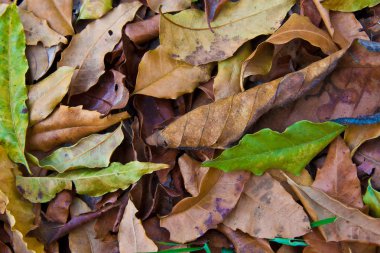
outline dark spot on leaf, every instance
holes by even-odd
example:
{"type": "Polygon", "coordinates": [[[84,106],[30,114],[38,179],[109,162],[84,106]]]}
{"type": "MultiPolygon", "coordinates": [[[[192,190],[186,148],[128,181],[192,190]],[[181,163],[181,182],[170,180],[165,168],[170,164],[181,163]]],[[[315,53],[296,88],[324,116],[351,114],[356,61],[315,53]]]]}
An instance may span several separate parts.
{"type": "Polygon", "coordinates": [[[270,193],[268,193],[264,194],[264,195],[260,197],[260,201],[266,203],[266,204],[270,204],[271,200],[270,195],[270,193]]]}
{"type": "Polygon", "coordinates": [[[224,218],[229,214],[231,210],[230,208],[226,208],[222,207],[222,205],[223,199],[221,198],[217,198],[215,199],[216,211],[224,218]]]}
{"type": "Polygon", "coordinates": [[[22,113],[24,114],[28,112],[28,109],[25,107],[24,107],[21,112],[22,113]]]}
{"type": "Polygon", "coordinates": [[[111,30],[108,31],[109,36],[112,36],[113,35],[113,31],[111,30]]]}
{"type": "Polygon", "coordinates": [[[210,211],[209,216],[205,222],[206,223],[204,223],[206,227],[210,227],[213,223],[212,214],[210,211]]]}
{"type": "Polygon", "coordinates": [[[43,198],[43,194],[40,190],[38,193],[38,198],[41,199],[43,198]]]}
{"type": "Polygon", "coordinates": [[[19,192],[23,195],[25,194],[25,190],[20,186],[18,184],[17,188],[19,192]]]}

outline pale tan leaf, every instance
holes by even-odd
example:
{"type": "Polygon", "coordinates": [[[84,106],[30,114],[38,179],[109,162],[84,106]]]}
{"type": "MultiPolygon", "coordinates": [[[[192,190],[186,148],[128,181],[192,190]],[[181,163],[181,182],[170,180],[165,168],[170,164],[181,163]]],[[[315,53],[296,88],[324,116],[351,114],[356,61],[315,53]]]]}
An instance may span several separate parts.
{"type": "Polygon", "coordinates": [[[99,78],[105,71],[104,58],[105,54],[113,50],[116,44],[121,40],[122,28],[125,24],[133,19],[137,11],[141,6],[141,2],[135,1],[130,3],[123,3],[118,6],[101,18],[91,23],[83,30],[78,34],[74,35],[68,48],[63,51],[61,59],[58,64],[58,66],[70,66],[76,68],[77,70],[71,82],[70,93],[72,95],[78,94],[86,91],[94,85],[96,84],[99,78]]]}
{"type": "Polygon", "coordinates": [[[42,44],[39,43],[38,45],[34,46],[27,46],[26,53],[27,61],[28,59],[29,69],[28,74],[33,81],[39,80],[41,77],[45,75],[52,65],[54,61],[56,55],[60,49],[60,46],[53,46],[49,48],[45,48],[42,44]]]}
{"type": "Polygon", "coordinates": [[[46,47],[51,47],[59,44],[60,43],[66,44],[67,40],[64,36],[51,29],[48,25],[46,20],[36,17],[32,12],[26,11],[20,8],[18,8],[20,16],[24,29],[26,37],[26,45],[37,45],[40,41],[46,47]]]}
{"type": "Polygon", "coordinates": [[[74,34],[74,30],[72,26],[72,16],[73,0],[26,0],[26,9],[34,13],[38,17],[47,20],[49,26],[57,32],[65,36],[74,34]]]}
{"type": "Polygon", "coordinates": [[[227,217],[223,223],[234,230],[238,229],[254,237],[263,238],[273,238],[277,237],[292,238],[304,235],[310,231],[310,224],[307,215],[303,210],[302,206],[296,203],[290,194],[282,187],[280,183],[273,179],[269,174],[266,173],[262,176],[256,176],[252,175],[249,181],[245,184],[243,193],[235,208],[227,217]]]}
{"type": "Polygon", "coordinates": [[[161,11],[165,13],[168,12],[180,11],[189,8],[191,5],[191,0],[148,0],[146,1],[149,7],[156,12],[159,12],[160,5],[162,7],[161,11]]]}
{"type": "Polygon", "coordinates": [[[186,198],[182,200],[175,206],[170,214],[160,220],[160,226],[166,228],[170,233],[170,239],[177,242],[184,243],[194,240],[205,233],[210,229],[215,228],[222,222],[231,211],[236,204],[243,190],[243,187],[249,176],[248,172],[241,172],[225,173],[216,169],[210,168],[207,174],[205,175],[201,185],[199,196],[186,198]]]}
{"type": "Polygon", "coordinates": [[[29,110],[30,121],[30,125],[33,125],[46,118],[54,109],[61,101],[68,91],[71,80],[74,73],[74,69],[70,67],[61,67],[49,76],[38,83],[34,85],[28,86],[28,99],[27,103],[29,110]]]}
{"type": "Polygon", "coordinates": [[[103,117],[99,112],[93,111],[83,110],[81,106],[73,107],[61,106],[57,109],[46,119],[33,126],[30,131],[27,145],[32,150],[38,150],[47,151],[61,144],[68,142],[76,142],[80,139],[90,134],[98,132],[107,128],[129,117],[128,112],[123,112],[103,117]]]}
{"type": "Polygon", "coordinates": [[[209,64],[201,66],[193,66],[181,61],[173,60],[166,51],[165,52],[161,46],[153,50],[147,52],[142,59],[139,67],[134,94],[141,94],[161,98],[169,98],[174,99],[184,94],[193,92],[193,90],[202,82],[207,82],[210,78],[211,72],[213,64],[209,64]]]}
{"type": "Polygon", "coordinates": [[[141,221],[135,215],[138,211],[131,200],[129,200],[127,207],[126,207],[120,224],[118,236],[119,245],[120,253],[146,252],[154,252],[158,250],[158,248],[155,244],[146,234],[143,226],[141,221]]]}

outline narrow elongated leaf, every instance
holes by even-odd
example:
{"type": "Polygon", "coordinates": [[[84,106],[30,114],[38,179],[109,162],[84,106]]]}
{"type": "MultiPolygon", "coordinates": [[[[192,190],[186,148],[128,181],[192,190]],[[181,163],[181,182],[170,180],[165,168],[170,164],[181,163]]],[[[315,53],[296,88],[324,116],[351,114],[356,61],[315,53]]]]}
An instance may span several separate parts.
{"type": "Polygon", "coordinates": [[[339,124],[331,122],[319,123],[314,123],[306,121],[300,121],[287,128],[282,134],[268,129],[264,129],[254,134],[249,134],[243,137],[237,146],[231,148],[226,150],[217,158],[203,163],[204,166],[220,168],[225,171],[244,170],[248,170],[257,175],[262,175],[267,169],[281,169],[292,173],[298,175],[305,166],[323,149],[337,136],[344,131],[345,127],[339,124]]]}
{"type": "Polygon", "coordinates": [[[0,18],[0,57],[1,61],[0,70],[0,142],[5,148],[9,156],[14,162],[21,163],[28,167],[24,154],[26,133],[28,122],[28,111],[25,102],[27,98],[27,90],[25,84],[25,75],[28,68],[28,64],[25,55],[25,37],[21,21],[15,4],[10,4],[0,18]]]}
{"type": "Polygon", "coordinates": [[[205,64],[210,62],[223,60],[230,57],[243,43],[260,35],[273,33],[280,25],[286,14],[295,2],[292,0],[268,0],[264,1],[250,0],[241,0],[237,2],[229,2],[225,4],[216,19],[210,24],[212,28],[213,32],[209,29],[204,12],[196,9],[188,9],[174,15],[168,14],[162,15],[160,21],[160,42],[164,49],[175,59],[184,61],[193,65],[205,64]]]}
{"type": "Polygon", "coordinates": [[[80,13],[78,19],[97,19],[101,17],[106,14],[106,13],[112,9],[112,0],[85,0],[82,5],[80,9],[80,13]]]}
{"type": "Polygon", "coordinates": [[[372,186],[371,180],[369,180],[368,183],[367,189],[365,194],[363,197],[363,202],[369,207],[370,213],[373,216],[377,218],[380,218],[380,192],[374,189],[372,186]]]}
{"type": "Polygon", "coordinates": [[[71,80],[74,73],[74,68],[68,67],[60,67],[55,72],[40,82],[34,85],[28,87],[28,99],[27,103],[30,111],[30,124],[33,125],[38,122],[46,118],[54,109],[61,101],[68,91],[71,80]]]}
{"type": "Polygon", "coordinates": [[[42,203],[47,202],[53,198],[59,192],[66,189],[71,191],[72,187],[72,184],[75,184],[75,188],[78,194],[84,194],[92,196],[100,196],[106,193],[115,191],[119,189],[125,189],[140,179],[143,175],[169,167],[165,164],[160,164],[146,163],[134,161],[124,165],[120,163],[112,163],[108,168],[96,170],[92,169],[85,169],[69,171],[64,173],[47,177],[24,177],[18,176],[16,179],[16,185],[25,198],[34,203],[42,203]]]}
{"type": "Polygon", "coordinates": [[[360,10],[367,7],[372,7],[380,3],[380,0],[323,0],[322,5],[326,8],[332,10],[346,12],[352,12],[360,10]]]}
{"type": "Polygon", "coordinates": [[[114,132],[105,134],[94,134],[84,138],[74,145],[69,147],[60,148],[47,157],[40,161],[40,166],[42,166],[46,169],[50,169],[61,173],[68,170],[84,168],[96,168],[107,167],[111,156],[114,150],[119,146],[123,139],[123,134],[121,124],[114,132]]]}

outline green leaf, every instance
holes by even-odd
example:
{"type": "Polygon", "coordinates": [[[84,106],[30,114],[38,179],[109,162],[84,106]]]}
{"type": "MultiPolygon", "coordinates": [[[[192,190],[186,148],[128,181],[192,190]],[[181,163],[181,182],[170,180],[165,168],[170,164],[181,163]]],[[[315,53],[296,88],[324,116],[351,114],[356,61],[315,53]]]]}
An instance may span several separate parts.
{"type": "Polygon", "coordinates": [[[124,190],[137,181],[144,175],[162,169],[168,168],[167,164],[161,164],[147,163],[134,161],[124,165],[119,163],[112,163],[108,168],[102,169],[84,169],[69,171],[61,174],[45,177],[24,177],[18,176],[16,179],[16,183],[18,190],[22,193],[25,198],[34,203],[42,203],[47,202],[55,197],[56,194],[64,190],[72,190],[72,184],[74,184],[77,193],[93,196],[100,196],[106,193],[115,191],[119,189],[124,190]]]}
{"type": "Polygon", "coordinates": [[[82,139],[73,146],[61,148],[55,151],[50,155],[42,160],[38,164],[38,159],[36,164],[43,168],[56,171],[62,173],[68,170],[87,168],[98,168],[107,167],[110,162],[110,158],[115,149],[120,145],[124,137],[121,126],[121,124],[114,132],[105,134],[94,134],[82,139]]]}
{"type": "Polygon", "coordinates": [[[275,242],[281,244],[288,245],[293,247],[302,246],[309,246],[305,241],[301,239],[297,239],[281,238],[273,238],[275,239],[271,239],[268,241],[275,242]]]}
{"type": "Polygon", "coordinates": [[[352,12],[360,10],[366,7],[372,7],[380,3],[380,0],[326,0],[322,2],[322,5],[326,8],[332,10],[346,12],[352,12]]]}
{"type": "Polygon", "coordinates": [[[328,218],[316,221],[311,223],[311,228],[313,228],[329,224],[334,223],[336,221],[337,217],[332,217],[328,218]]]}
{"type": "Polygon", "coordinates": [[[80,9],[80,14],[78,18],[78,20],[85,19],[97,19],[101,17],[111,10],[112,8],[112,0],[84,0],[84,1],[80,9]]]}
{"type": "Polygon", "coordinates": [[[250,171],[256,175],[262,175],[267,169],[280,169],[299,175],[303,168],[322,150],[337,136],[344,131],[345,126],[332,122],[318,123],[314,123],[307,121],[299,121],[286,129],[282,134],[268,129],[264,129],[254,134],[248,134],[244,136],[238,145],[226,150],[217,158],[203,163],[204,167],[213,167],[221,169],[227,172],[238,170],[246,170],[250,171]]]}
{"type": "Polygon", "coordinates": [[[0,142],[5,148],[9,156],[14,162],[21,163],[28,167],[24,154],[26,133],[28,122],[28,111],[25,102],[27,98],[27,89],[25,83],[25,75],[28,68],[28,64],[25,55],[25,37],[22,24],[18,13],[16,4],[10,4],[0,18],[0,99],[0,142]]]}
{"type": "Polygon", "coordinates": [[[372,179],[369,179],[366,193],[365,194],[363,197],[363,201],[369,208],[370,213],[373,217],[380,218],[380,192],[376,190],[372,187],[371,180],[372,179]]]}

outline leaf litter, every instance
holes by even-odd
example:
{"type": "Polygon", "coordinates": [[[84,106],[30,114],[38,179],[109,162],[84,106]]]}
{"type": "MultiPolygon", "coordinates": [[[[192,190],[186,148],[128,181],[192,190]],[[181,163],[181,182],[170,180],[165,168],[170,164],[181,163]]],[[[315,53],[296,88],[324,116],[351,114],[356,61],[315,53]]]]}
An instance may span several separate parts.
{"type": "Polygon", "coordinates": [[[8,0],[0,3],[0,226],[0,251],[21,253],[66,252],[82,253],[107,252],[115,253],[154,252],[280,252],[376,253],[380,245],[380,136],[379,118],[380,0],[341,1],[335,0],[120,0],[75,1],[71,0],[8,0]]]}

